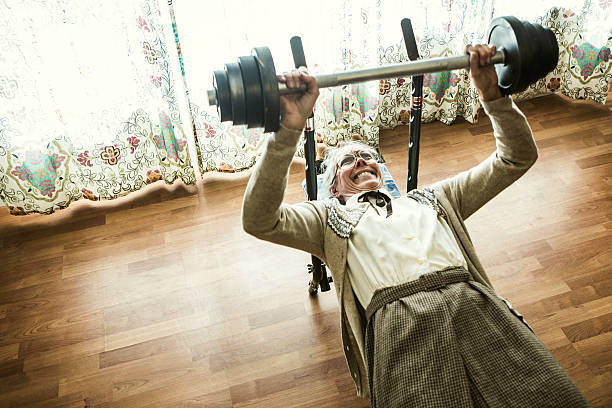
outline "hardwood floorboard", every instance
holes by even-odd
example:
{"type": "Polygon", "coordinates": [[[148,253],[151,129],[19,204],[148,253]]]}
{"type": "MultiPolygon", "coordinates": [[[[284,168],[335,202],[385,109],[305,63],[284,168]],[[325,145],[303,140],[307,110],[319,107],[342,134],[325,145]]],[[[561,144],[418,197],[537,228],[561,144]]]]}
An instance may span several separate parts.
{"type": "MultiPolygon", "coordinates": [[[[78,202],[50,216],[15,217],[0,209],[0,407],[38,408],[257,407],[369,407],[368,401],[358,398],[341,350],[338,302],[334,291],[309,297],[307,290],[309,255],[252,238],[243,232],[240,220],[242,198],[250,171],[237,174],[206,174],[197,186],[157,183],[111,202],[78,202]]],[[[554,95],[517,103],[530,121],[539,149],[539,160],[526,175],[465,221],[481,259],[496,290],[511,301],[524,316],[595,408],[612,407],[612,118],[612,96],[604,106],[554,95]]],[[[495,147],[490,120],[484,114],[474,126],[460,119],[450,127],[437,122],[422,125],[419,185],[425,185],[455,175],[489,156],[495,147]]],[[[406,189],[408,128],[402,127],[381,132],[380,146],[387,164],[401,191],[406,189]]],[[[290,169],[286,202],[303,201],[304,161],[296,158],[290,169]]]]}

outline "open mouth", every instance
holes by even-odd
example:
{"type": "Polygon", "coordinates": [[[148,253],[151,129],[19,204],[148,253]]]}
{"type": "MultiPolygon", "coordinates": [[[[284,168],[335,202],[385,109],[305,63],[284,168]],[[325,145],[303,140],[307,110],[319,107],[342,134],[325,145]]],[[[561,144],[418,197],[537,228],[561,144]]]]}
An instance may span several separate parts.
{"type": "Polygon", "coordinates": [[[358,182],[362,180],[367,177],[368,177],[368,174],[372,175],[373,177],[377,177],[377,173],[373,170],[369,169],[365,169],[358,172],[354,175],[353,175],[351,179],[355,182],[358,182]]]}

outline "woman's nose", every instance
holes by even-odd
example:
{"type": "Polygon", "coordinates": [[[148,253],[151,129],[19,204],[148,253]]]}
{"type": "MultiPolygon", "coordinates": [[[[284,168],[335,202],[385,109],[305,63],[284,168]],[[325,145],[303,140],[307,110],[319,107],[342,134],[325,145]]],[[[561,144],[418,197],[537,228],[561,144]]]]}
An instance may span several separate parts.
{"type": "Polygon", "coordinates": [[[354,167],[358,167],[367,163],[362,157],[358,156],[357,158],[356,156],[354,167]]]}

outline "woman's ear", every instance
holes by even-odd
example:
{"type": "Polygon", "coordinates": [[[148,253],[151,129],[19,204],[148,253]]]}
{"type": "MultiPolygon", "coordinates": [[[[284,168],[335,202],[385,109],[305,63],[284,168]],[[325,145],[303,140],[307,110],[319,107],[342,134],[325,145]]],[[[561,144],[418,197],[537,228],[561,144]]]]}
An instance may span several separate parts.
{"type": "Polygon", "coordinates": [[[340,198],[340,194],[337,189],[336,186],[335,182],[330,188],[330,192],[332,195],[333,196],[337,198],[340,198]]]}

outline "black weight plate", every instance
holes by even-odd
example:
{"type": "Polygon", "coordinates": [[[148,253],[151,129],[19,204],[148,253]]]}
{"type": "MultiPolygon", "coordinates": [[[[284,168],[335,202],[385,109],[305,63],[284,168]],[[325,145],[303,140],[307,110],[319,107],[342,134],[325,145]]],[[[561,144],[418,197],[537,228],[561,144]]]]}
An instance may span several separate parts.
{"type": "Polygon", "coordinates": [[[539,53],[538,75],[537,79],[545,76],[556,68],[558,63],[559,51],[559,46],[555,34],[550,28],[535,24],[535,26],[538,32],[538,42],[540,50],[539,53]]]}
{"type": "Polygon", "coordinates": [[[226,63],[225,67],[229,84],[230,95],[233,115],[233,125],[241,125],[246,124],[246,110],[245,93],[241,70],[238,63],[226,63]]]}
{"type": "Polygon", "coordinates": [[[264,127],[264,105],[262,91],[262,87],[257,60],[254,56],[241,56],[239,59],[239,63],[242,74],[245,92],[246,110],[246,121],[248,128],[264,127]]]}
{"type": "Polygon", "coordinates": [[[232,120],[232,110],[230,93],[228,79],[225,71],[217,70],[213,72],[213,86],[216,93],[217,105],[216,103],[217,112],[221,122],[232,120]]]}
{"type": "Polygon", "coordinates": [[[268,47],[257,47],[252,49],[252,53],[256,58],[261,79],[264,104],[264,132],[268,132],[277,131],[280,126],[280,98],[276,73],[272,56],[268,47]]]}
{"type": "Polygon", "coordinates": [[[535,82],[539,77],[539,73],[541,70],[540,58],[542,57],[541,49],[539,46],[539,39],[538,34],[540,34],[535,25],[530,23],[527,21],[521,21],[524,29],[525,38],[529,38],[528,45],[529,43],[528,49],[521,49],[521,52],[523,61],[531,61],[531,62],[525,76],[526,80],[526,87],[530,84],[535,82]]]}
{"type": "Polygon", "coordinates": [[[548,46],[550,51],[549,59],[547,59],[548,65],[545,67],[548,73],[556,69],[559,61],[559,46],[557,38],[553,30],[547,27],[542,27],[546,31],[549,44],[548,46]]]}
{"type": "Polygon", "coordinates": [[[495,67],[498,77],[498,84],[503,94],[507,95],[517,92],[521,88],[525,89],[528,84],[525,79],[526,69],[525,62],[522,55],[524,46],[528,48],[524,51],[529,51],[529,38],[525,39],[524,28],[522,24],[517,18],[509,16],[495,18],[491,23],[488,36],[488,43],[496,45],[497,49],[504,49],[505,55],[505,64],[496,64],[495,67]]]}

